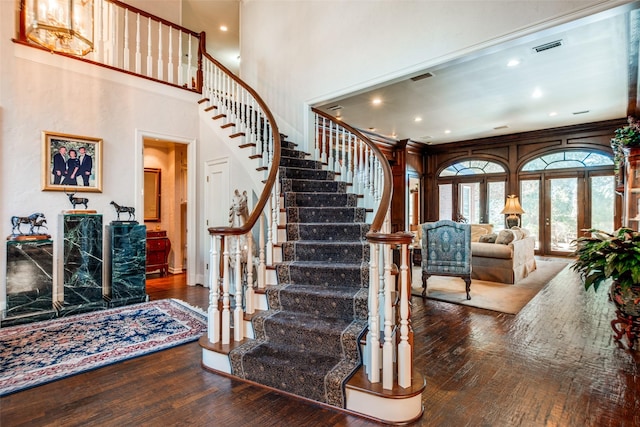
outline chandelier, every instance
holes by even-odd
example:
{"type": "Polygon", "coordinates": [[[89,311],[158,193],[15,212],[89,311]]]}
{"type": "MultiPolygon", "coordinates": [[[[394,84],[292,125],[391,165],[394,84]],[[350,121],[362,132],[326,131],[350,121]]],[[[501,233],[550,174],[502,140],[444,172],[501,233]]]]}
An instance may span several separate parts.
{"type": "Polygon", "coordinates": [[[26,35],[28,39],[52,51],[82,56],[86,55],[93,50],[93,0],[25,0],[25,21],[26,35]]]}

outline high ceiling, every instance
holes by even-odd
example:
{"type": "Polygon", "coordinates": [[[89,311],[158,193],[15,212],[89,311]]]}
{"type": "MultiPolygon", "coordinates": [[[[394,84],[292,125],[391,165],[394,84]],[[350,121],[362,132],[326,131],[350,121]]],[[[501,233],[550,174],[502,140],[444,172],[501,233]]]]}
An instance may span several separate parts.
{"type": "Polygon", "coordinates": [[[629,77],[629,56],[628,13],[614,13],[608,11],[478,52],[463,58],[426,69],[385,85],[328,101],[316,107],[355,127],[399,140],[408,139],[427,144],[438,144],[620,118],[627,116],[629,77]],[[518,66],[507,66],[510,60],[519,60],[518,66]]]}

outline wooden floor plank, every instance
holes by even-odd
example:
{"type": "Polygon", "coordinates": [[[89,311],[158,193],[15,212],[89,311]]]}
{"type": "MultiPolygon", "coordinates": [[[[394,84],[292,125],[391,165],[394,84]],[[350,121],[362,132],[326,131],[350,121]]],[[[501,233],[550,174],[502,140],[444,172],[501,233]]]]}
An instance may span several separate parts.
{"type": "MultiPolygon", "coordinates": [[[[639,353],[619,348],[613,340],[609,323],[615,312],[604,291],[586,293],[575,274],[565,269],[516,316],[413,297],[412,306],[416,366],[428,383],[423,398],[426,414],[413,425],[442,426],[640,426],[639,353]]],[[[0,398],[0,426],[166,426],[170,425],[299,426],[362,426],[375,425],[369,421],[286,396],[206,371],[201,367],[201,348],[194,342],[78,375],[0,398]]],[[[184,275],[171,275],[167,278],[149,279],[147,289],[151,299],[178,298],[204,309],[208,303],[208,289],[184,286],[184,275]]]]}

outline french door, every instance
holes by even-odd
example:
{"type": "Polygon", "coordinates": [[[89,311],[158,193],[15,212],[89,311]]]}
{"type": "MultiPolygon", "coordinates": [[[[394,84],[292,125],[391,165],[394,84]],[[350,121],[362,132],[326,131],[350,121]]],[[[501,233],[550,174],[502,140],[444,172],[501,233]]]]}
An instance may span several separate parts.
{"type": "Polygon", "coordinates": [[[576,172],[547,172],[535,175],[521,176],[520,183],[521,204],[525,212],[522,216],[522,226],[528,229],[537,237],[536,248],[539,254],[565,256],[573,253],[575,249],[573,242],[585,229],[596,228],[610,231],[614,230],[616,200],[614,190],[615,184],[613,175],[609,172],[594,172],[581,170],[576,172]]]}

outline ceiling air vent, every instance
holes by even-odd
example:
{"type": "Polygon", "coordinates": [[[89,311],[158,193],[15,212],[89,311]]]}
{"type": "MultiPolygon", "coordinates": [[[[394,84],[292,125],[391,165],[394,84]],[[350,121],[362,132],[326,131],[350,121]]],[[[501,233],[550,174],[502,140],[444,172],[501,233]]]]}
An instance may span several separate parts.
{"type": "Polygon", "coordinates": [[[561,38],[558,40],[554,41],[537,46],[532,48],[536,53],[539,53],[545,51],[562,46],[563,42],[561,38]]]}
{"type": "Polygon", "coordinates": [[[412,77],[411,80],[415,82],[418,81],[428,78],[433,77],[434,75],[433,73],[429,72],[416,76],[412,77]]]}
{"type": "Polygon", "coordinates": [[[330,107],[328,107],[328,110],[332,111],[336,111],[341,109],[344,108],[340,105],[334,105],[330,107]]]}
{"type": "Polygon", "coordinates": [[[572,113],[573,115],[577,115],[589,113],[591,111],[589,110],[584,110],[580,111],[577,111],[572,113]]]}
{"type": "Polygon", "coordinates": [[[499,126],[492,128],[495,130],[500,130],[509,128],[509,126],[507,125],[501,125],[503,126],[499,126]]]}

